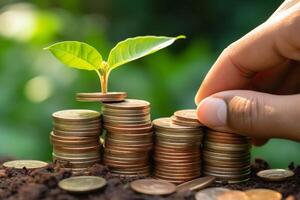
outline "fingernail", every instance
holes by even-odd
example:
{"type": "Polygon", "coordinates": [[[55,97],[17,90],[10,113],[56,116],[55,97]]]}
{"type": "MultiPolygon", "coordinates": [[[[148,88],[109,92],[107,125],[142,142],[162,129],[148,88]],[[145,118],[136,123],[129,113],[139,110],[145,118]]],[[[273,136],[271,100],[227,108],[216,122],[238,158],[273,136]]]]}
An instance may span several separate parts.
{"type": "Polygon", "coordinates": [[[227,118],[227,105],[223,99],[211,97],[207,97],[199,103],[197,111],[198,117],[201,122],[206,125],[210,127],[219,127],[226,126],[227,118]]]}

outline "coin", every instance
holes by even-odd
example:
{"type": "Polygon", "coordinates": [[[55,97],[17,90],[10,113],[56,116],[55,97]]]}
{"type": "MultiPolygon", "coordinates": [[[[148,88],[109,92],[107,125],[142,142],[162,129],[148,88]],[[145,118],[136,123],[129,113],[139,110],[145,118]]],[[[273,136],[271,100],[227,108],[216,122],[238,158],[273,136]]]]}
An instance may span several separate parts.
{"type": "Polygon", "coordinates": [[[266,170],[263,170],[257,173],[257,176],[263,179],[263,180],[270,181],[283,181],[289,178],[290,177],[294,176],[294,172],[290,170],[282,169],[270,169],[266,170]]]}
{"type": "Polygon", "coordinates": [[[189,121],[198,122],[198,118],[197,115],[196,110],[192,109],[183,109],[185,110],[180,110],[175,112],[174,115],[175,116],[180,119],[189,121]]]}
{"type": "Polygon", "coordinates": [[[218,200],[218,197],[226,192],[230,191],[230,190],[226,188],[217,187],[214,187],[210,188],[204,189],[200,191],[195,194],[195,199],[198,200],[218,200]]]}
{"type": "Polygon", "coordinates": [[[76,176],[78,177],[73,177],[65,179],[59,182],[58,185],[60,188],[66,191],[76,193],[82,193],[94,191],[104,187],[106,185],[106,181],[104,178],[95,176],[76,176]]]}
{"type": "Polygon", "coordinates": [[[176,124],[184,126],[189,126],[193,127],[193,126],[197,127],[203,126],[199,121],[197,117],[197,115],[196,110],[192,109],[186,109],[184,110],[180,110],[175,112],[173,116],[171,118],[173,123],[176,124]]]}
{"type": "Polygon", "coordinates": [[[207,177],[203,177],[186,182],[181,184],[176,187],[177,192],[184,192],[188,191],[199,190],[207,187],[213,183],[215,179],[214,177],[208,176],[207,177]]]}
{"type": "Polygon", "coordinates": [[[61,121],[79,121],[92,120],[99,119],[100,117],[100,113],[95,111],[88,110],[84,110],[74,109],[72,110],[64,110],[53,113],[52,117],[53,115],[54,120],[61,121]]]}
{"type": "Polygon", "coordinates": [[[172,123],[171,119],[169,118],[161,118],[153,120],[153,124],[155,128],[168,131],[182,131],[191,132],[196,130],[200,130],[196,127],[189,127],[177,125],[172,123]]]}
{"type": "Polygon", "coordinates": [[[219,195],[217,199],[220,200],[249,200],[249,198],[244,192],[235,190],[236,191],[229,191],[224,193],[220,195],[219,195]]]}
{"type": "Polygon", "coordinates": [[[80,101],[95,102],[117,102],[124,101],[127,96],[127,93],[123,92],[108,92],[106,93],[77,93],[76,96],[76,100],[80,101]]]}
{"type": "Polygon", "coordinates": [[[102,105],[106,108],[122,110],[138,110],[151,107],[150,106],[150,103],[146,101],[142,100],[132,99],[126,99],[125,101],[117,103],[106,103],[102,105]]]}
{"type": "Polygon", "coordinates": [[[282,198],[282,197],[281,193],[278,192],[273,190],[267,189],[249,189],[251,190],[246,190],[245,193],[249,198],[249,200],[281,200],[282,198]]]}
{"type": "Polygon", "coordinates": [[[11,168],[22,169],[24,168],[29,169],[36,169],[45,167],[49,164],[47,163],[42,161],[34,160],[12,160],[14,161],[10,161],[3,163],[3,166],[7,168],[11,168]]]}
{"type": "Polygon", "coordinates": [[[142,180],[137,180],[130,183],[131,188],[135,191],[141,193],[151,195],[166,195],[174,193],[176,190],[176,186],[173,184],[166,181],[153,179],[140,179],[142,180]]]}

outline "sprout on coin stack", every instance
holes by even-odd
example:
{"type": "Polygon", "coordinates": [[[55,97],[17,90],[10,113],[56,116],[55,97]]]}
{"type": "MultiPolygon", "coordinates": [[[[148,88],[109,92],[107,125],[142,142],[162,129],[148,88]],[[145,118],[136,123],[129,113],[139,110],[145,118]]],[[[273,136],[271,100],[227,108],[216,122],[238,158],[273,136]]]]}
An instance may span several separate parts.
{"type": "Polygon", "coordinates": [[[250,140],[248,137],[232,133],[216,132],[218,131],[208,130],[205,139],[204,143],[203,158],[204,163],[203,167],[204,169],[203,171],[204,175],[216,176],[216,181],[226,181],[229,183],[236,183],[243,182],[249,180],[250,174],[250,168],[251,154],[250,156],[251,144],[250,140]]]}
{"type": "Polygon", "coordinates": [[[129,38],[120,42],[110,51],[107,61],[103,61],[101,54],[93,47],[83,42],[71,41],[67,41],[56,43],[44,49],[50,50],[54,56],[67,66],[83,70],[95,71],[100,79],[101,87],[101,93],[77,93],[77,100],[82,101],[116,102],[124,100],[127,96],[127,94],[123,92],[108,92],[108,79],[112,70],[127,63],[158,51],[170,45],[179,39],[185,38],[185,36],[172,37],[158,36],[137,36],[139,37],[129,38]]]}
{"type": "Polygon", "coordinates": [[[203,127],[197,120],[194,110],[185,110],[176,112],[171,118],[160,118],[153,121],[155,131],[155,135],[154,172],[154,177],[161,179],[177,184],[185,182],[196,178],[201,175],[201,157],[200,153],[203,135],[203,127]],[[176,122],[173,120],[176,116],[176,122]]]}
{"type": "Polygon", "coordinates": [[[150,153],[153,147],[153,143],[152,139],[153,135],[150,112],[150,103],[142,100],[126,99],[125,101],[118,103],[103,103],[103,125],[106,131],[105,142],[104,162],[109,168],[112,173],[128,176],[149,176],[150,172],[150,153]]]}
{"type": "Polygon", "coordinates": [[[53,161],[60,163],[63,167],[72,169],[75,174],[80,172],[84,172],[86,168],[91,166],[96,163],[99,163],[101,159],[100,153],[101,147],[99,140],[101,129],[100,113],[95,111],[87,110],[64,110],[53,113],[53,130],[50,135],[50,140],[53,145],[53,161]]]}

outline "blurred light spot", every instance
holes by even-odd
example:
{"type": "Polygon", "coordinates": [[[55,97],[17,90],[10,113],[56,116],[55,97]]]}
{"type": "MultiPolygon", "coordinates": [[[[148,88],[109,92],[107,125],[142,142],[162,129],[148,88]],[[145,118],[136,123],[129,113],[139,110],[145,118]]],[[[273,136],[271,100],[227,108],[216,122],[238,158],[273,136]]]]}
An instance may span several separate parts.
{"type": "Polygon", "coordinates": [[[32,37],[35,25],[35,17],[33,8],[30,5],[26,4],[13,4],[15,5],[8,6],[0,15],[0,35],[1,35],[8,38],[12,38],[21,41],[25,41],[31,38],[32,37]]]}
{"type": "Polygon", "coordinates": [[[25,90],[25,94],[28,99],[33,102],[38,103],[44,101],[51,96],[52,92],[52,85],[50,81],[47,77],[43,76],[38,76],[30,80],[26,83],[25,90]]]}

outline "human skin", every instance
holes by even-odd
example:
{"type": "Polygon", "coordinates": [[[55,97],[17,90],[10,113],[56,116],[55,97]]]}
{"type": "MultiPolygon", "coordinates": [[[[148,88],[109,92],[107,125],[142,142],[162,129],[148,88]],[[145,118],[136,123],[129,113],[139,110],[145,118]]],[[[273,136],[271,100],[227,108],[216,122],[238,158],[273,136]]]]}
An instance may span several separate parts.
{"type": "Polygon", "coordinates": [[[195,97],[195,101],[198,106],[197,110],[198,118],[201,122],[212,129],[220,131],[236,133],[249,136],[253,138],[253,143],[257,145],[263,144],[270,138],[282,138],[300,141],[300,27],[300,0],[290,0],[284,2],[267,21],[260,25],[240,39],[230,45],[223,51],[210,70],[201,85],[195,97]]]}

